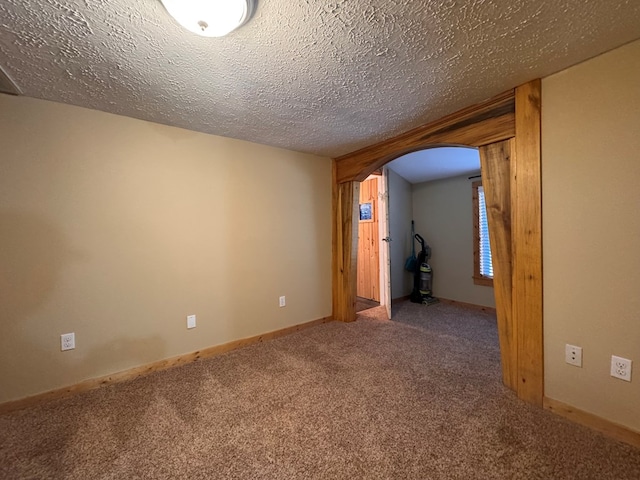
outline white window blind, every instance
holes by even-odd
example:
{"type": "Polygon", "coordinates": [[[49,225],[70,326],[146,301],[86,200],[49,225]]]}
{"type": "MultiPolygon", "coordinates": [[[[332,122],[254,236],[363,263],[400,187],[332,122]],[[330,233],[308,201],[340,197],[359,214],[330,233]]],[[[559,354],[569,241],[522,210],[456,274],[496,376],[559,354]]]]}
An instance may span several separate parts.
{"type": "Polygon", "coordinates": [[[479,225],[479,240],[480,262],[480,275],[493,278],[493,273],[492,258],[489,238],[489,234],[486,210],[484,190],[482,186],[478,186],[478,193],[479,225]]]}

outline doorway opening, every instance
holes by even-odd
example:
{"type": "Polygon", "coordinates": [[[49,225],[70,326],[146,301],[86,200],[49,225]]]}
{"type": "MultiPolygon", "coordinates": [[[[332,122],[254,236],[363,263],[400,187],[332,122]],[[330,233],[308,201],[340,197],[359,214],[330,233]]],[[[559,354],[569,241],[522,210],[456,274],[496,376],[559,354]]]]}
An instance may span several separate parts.
{"type": "Polygon", "coordinates": [[[380,190],[381,175],[373,174],[360,183],[358,210],[358,247],[356,301],[356,312],[381,306],[381,281],[380,277],[381,269],[380,261],[381,255],[380,240],[380,224],[381,204],[379,196],[380,190]]]}
{"type": "Polygon", "coordinates": [[[358,237],[357,245],[356,290],[355,304],[356,312],[382,307],[384,311],[379,312],[381,317],[391,318],[390,243],[392,239],[389,233],[388,190],[388,172],[386,168],[375,172],[359,183],[358,204],[356,218],[358,237]]]}
{"type": "Polygon", "coordinates": [[[504,385],[514,390],[519,398],[537,405],[542,405],[543,395],[542,277],[541,194],[541,154],[540,149],[541,105],[541,81],[536,79],[483,102],[469,107],[395,137],[334,159],[333,180],[333,318],[347,323],[356,319],[355,311],[357,242],[355,237],[358,184],[370,174],[401,155],[431,146],[446,144],[479,147],[489,214],[489,229],[497,247],[493,250],[494,284],[504,385]]]}
{"type": "Polygon", "coordinates": [[[438,146],[413,152],[397,158],[385,166],[390,170],[389,192],[390,200],[390,234],[394,241],[390,249],[392,298],[398,300],[408,299],[414,288],[415,271],[408,271],[405,267],[414,247],[416,254],[421,247],[414,239],[411,232],[411,222],[415,223],[415,233],[422,236],[431,249],[431,258],[427,260],[432,272],[433,286],[433,296],[445,301],[461,303],[495,310],[495,301],[492,285],[479,285],[474,281],[475,253],[473,181],[480,179],[480,155],[477,148],[453,146],[438,146]]]}

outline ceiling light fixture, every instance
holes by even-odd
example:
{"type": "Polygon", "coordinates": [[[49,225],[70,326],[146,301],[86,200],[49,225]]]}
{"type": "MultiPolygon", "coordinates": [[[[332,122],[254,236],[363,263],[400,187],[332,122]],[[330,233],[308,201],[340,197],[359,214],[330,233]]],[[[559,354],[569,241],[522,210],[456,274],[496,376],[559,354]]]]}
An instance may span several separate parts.
{"type": "Polygon", "coordinates": [[[199,35],[209,37],[220,37],[225,35],[245,24],[251,17],[255,8],[255,0],[161,0],[167,11],[172,16],[185,28],[199,35]]]}

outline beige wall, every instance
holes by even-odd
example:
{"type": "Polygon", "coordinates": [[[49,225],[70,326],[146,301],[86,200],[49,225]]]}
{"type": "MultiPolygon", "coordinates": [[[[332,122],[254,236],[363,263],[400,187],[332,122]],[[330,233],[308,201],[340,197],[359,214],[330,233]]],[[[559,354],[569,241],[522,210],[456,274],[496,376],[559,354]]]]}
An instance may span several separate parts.
{"type": "Polygon", "coordinates": [[[413,185],[413,211],[416,227],[416,232],[423,236],[432,249],[432,257],[429,262],[434,272],[434,296],[478,305],[495,307],[494,292],[492,287],[476,285],[473,282],[473,224],[472,187],[468,175],[456,177],[413,185]]]}
{"type": "Polygon", "coordinates": [[[392,170],[388,168],[389,221],[389,230],[392,241],[390,245],[390,258],[392,298],[399,298],[410,294],[413,287],[413,276],[404,269],[404,264],[411,251],[412,192],[411,184],[392,170]]]}
{"type": "Polygon", "coordinates": [[[179,129],[45,101],[0,95],[0,402],[31,395],[150,362],[331,315],[331,164],[329,159],[179,129]],[[60,352],[60,333],[76,332],[76,350],[60,352]],[[187,331],[185,316],[197,314],[198,328],[187,331]],[[286,295],[287,307],[278,308],[279,295],[286,295]]]}
{"type": "Polygon", "coordinates": [[[640,432],[640,42],[636,42],[544,79],[542,86],[542,127],[545,391],[546,395],[640,432]],[[635,370],[631,384],[609,376],[611,354],[633,359],[635,370]],[[566,342],[583,347],[583,369],[564,363],[564,349],[566,342]]]}

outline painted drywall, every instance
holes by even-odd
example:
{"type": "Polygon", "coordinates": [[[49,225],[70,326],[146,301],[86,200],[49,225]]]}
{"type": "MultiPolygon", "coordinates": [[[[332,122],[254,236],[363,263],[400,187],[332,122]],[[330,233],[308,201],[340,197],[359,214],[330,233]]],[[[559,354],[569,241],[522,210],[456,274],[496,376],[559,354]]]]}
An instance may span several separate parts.
{"type": "Polygon", "coordinates": [[[331,315],[331,163],[330,159],[175,128],[32,98],[0,96],[0,402],[16,399],[188,352],[331,315]],[[60,334],[76,332],[76,350],[60,352],[60,334]],[[186,329],[186,315],[197,314],[197,328],[186,329]],[[286,295],[286,307],[278,308],[278,296],[286,295]]]}
{"type": "Polygon", "coordinates": [[[640,249],[640,76],[640,42],[635,42],[544,79],[542,83],[542,146],[545,394],[550,397],[640,432],[640,249]],[[610,360],[612,354],[634,360],[635,370],[630,383],[610,377],[610,360]],[[564,363],[564,350],[567,343],[583,347],[583,369],[564,363]]]}
{"type": "Polygon", "coordinates": [[[388,168],[389,225],[389,232],[392,240],[389,245],[390,253],[391,285],[391,293],[392,299],[397,299],[410,294],[413,286],[413,276],[404,269],[405,261],[411,252],[411,222],[413,213],[411,184],[392,170],[388,168]]]}
{"type": "Polygon", "coordinates": [[[428,182],[413,185],[412,192],[413,214],[417,231],[426,241],[432,249],[432,256],[429,262],[433,270],[433,290],[435,296],[457,301],[483,306],[495,307],[495,303],[493,287],[489,286],[475,285],[473,281],[473,225],[472,182],[466,175],[428,182]]]}

